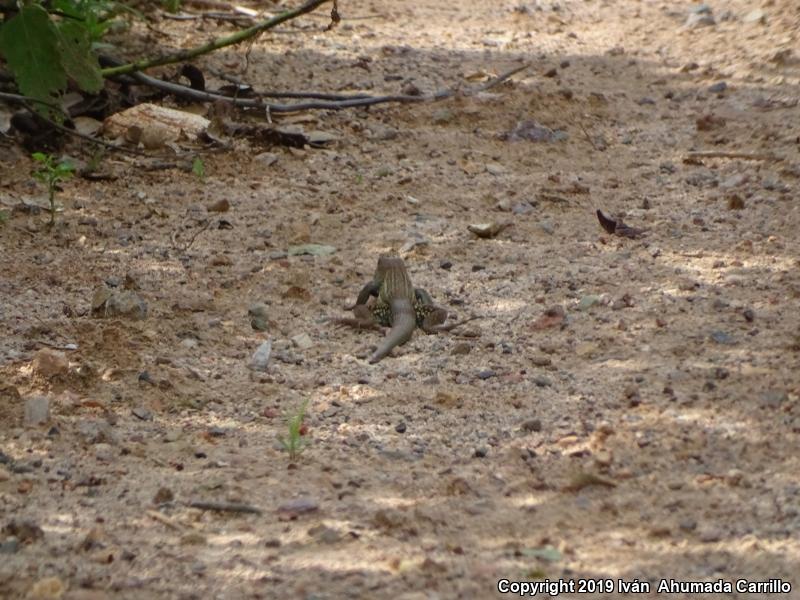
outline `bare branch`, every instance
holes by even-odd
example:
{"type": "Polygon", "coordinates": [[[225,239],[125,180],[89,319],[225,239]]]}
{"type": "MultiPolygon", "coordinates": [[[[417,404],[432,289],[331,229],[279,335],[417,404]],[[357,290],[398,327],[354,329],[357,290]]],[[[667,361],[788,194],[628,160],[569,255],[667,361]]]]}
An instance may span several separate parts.
{"type": "MultiPolygon", "coordinates": [[[[134,71],[131,76],[141,83],[192,101],[209,102],[224,101],[241,108],[256,108],[275,113],[282,113],[315,110],[339,110],[349,108],[368,106],[385,103],[415,103],[437,101],[456,96],[459,91],[452,89],[444,89],[429,95],[406,95],[366,96],[362,95],[344,96],[337,100],[327,100],[286,104],[268,103],[259,98],[237,98],[211,92],[196,90],[189,87],[148,76],[134,71]]],[[[527,69],[530,65],[526,63],[503,73],[478,87],[463,93],[467,97],[495,87],[521,71],[527,69]]],[[[289,93],[285,94],[271,93],[275,97],[296,97],[319,98],[336,96],[314,93],[289,93]]]]}
{"type": "Polygon", "coordinates": [[[309,0],[302,5],[295,9],[287,11],[228,36],[217,38],[201,46],[184,50],[165,56],[139,60],[128,64],[101,69],[101,74],[105,77],[126,74],[130,74],[153,67],[188,61],[199,56],[212,52],[221,48],[239,43],[255,37],[261,33],[296,17],[312,11],[331,0],[309,0]]]}

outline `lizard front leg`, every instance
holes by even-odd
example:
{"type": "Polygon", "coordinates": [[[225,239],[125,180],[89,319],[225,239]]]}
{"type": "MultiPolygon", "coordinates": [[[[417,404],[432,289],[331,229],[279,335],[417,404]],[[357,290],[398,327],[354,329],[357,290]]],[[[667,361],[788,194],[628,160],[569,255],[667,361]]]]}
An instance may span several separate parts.
{"type": "Polygon", "coordinates": [[[445,309],[436,305],[427,291],[421,288],[415,288],[415,310],[417,317],[417,323],[418,327],[428,334],[447,332],[468,322],[481,317],[474,316],[452,323],[445,325],[448,314],[445,309]]]}
{"type": "Polygon", "coordinates": [[[415,288],[415,310],[417,326],[428,334],[437,332],[436,328],[443,325],[448,315],[447,311],[443,308],[436,305],[428,292],[421,288],[415,288]]]}
{"type": "Polygon", "coordinates": [[[341,318],[330,318],[329,321],[337,325],[352,327],[358,329],[373,329],[379,331],[383,329],[380,324],[376,322],[372,309],[367,305],[362,303],[356,305],[352,308],[354,316],[341,318]]]}
{"type": "Polygon", "coordinates": [[[380,283],[374,280],[367,283],[358,294],[356,302],[353,306],[348,308],[347,310],[352,310],[361,305],[365,305],[370,297],[371,296],[376,297],[379,295],[380,283]]]}

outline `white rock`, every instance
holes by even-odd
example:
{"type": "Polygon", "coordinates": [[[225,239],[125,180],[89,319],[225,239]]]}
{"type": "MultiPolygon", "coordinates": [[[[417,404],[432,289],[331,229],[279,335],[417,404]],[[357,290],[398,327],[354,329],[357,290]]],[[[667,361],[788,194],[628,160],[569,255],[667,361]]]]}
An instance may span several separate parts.
{"type": "Polygon", "coordinates": [[[257,371],[266,371],[270,359],[272,348],[272,344],[269,340],[262,343],[253,355],[251,359],[250,368],[257,371]]]}
{"type": "Polygon", "coordinates": [[[50,417],[50,400],[45,396],[34,396],[26,399],[24,410],[24,425],[28,427],[37,426],[46,423],[50,417]]]}
{"type": "Polygon", "coordinates": [[[302,333],[292,337],[291,339],[294,345],[301,350],[305,350],[310,348],[314,345],[312,340],[308,333],[302,333]]]}

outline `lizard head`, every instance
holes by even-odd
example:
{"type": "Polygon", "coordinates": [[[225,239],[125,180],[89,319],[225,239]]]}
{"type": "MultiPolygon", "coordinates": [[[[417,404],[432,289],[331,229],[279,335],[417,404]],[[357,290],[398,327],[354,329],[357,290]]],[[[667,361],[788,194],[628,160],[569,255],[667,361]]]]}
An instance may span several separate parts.
{"type": "Polygon", "coordinates": [[[402,259],[394,256],[383,255],[378,258],[378,262],[376,271],[376,275],[382,275],[391,270],[396,269],[406,269],[402,259]]]}

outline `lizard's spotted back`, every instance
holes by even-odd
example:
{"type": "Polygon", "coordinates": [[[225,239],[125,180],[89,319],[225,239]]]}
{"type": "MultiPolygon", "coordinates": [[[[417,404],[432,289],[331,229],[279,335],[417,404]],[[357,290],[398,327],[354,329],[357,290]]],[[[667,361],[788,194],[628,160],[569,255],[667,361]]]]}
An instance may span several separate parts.
{"type": "Polygon", "coordinates": [[[355,319],[335,319],[338,323],[360,328],[369,328],[392,327],[383,342],[368,360],[372,363],[377,362],[389,354],[393,348],[408,341],[417,327],[429,334],[448,330],[472,319],[445,326],[444,322],[447,317],[447,311],[433,303],[431,296],[424,289],[414,288],[403,260],[399,257],[381,256],[372,280],[365,285],[359,293],[353,308],[355,319]],[[375,301],[370,305],[369,298],[374,297],[375,301]]]}

